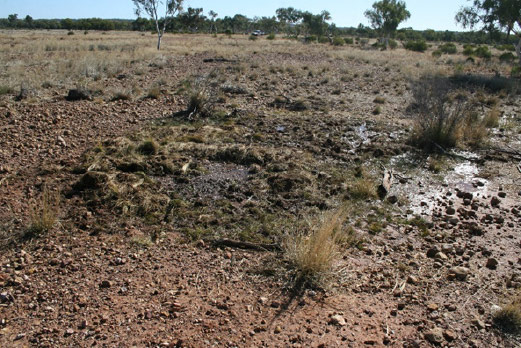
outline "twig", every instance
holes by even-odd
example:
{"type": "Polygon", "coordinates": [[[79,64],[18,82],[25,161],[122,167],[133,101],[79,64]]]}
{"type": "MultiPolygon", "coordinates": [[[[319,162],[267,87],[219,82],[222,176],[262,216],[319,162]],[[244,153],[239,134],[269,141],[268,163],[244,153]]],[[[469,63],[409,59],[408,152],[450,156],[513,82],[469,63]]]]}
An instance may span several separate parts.
{"type": "Polygon", "coordinates": [[[209,240],[208,242],[215,246],[223,246],[242,249],[262,251],[280,251],[281,249],[280,245],[276,244],[260,244],[240,241],[227,239],[219,239],[215,240],[209,240]]]}

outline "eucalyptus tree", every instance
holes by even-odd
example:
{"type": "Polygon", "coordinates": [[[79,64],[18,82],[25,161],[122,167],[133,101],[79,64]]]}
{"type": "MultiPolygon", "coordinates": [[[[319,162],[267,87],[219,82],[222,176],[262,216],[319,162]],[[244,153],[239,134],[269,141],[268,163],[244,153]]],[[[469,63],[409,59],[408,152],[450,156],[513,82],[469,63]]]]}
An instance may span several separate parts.
{"type": "Polygon", "coordinates": [[[133,2],[136,7],[135,11],[138,18],[144,12],[154,20],[157,33],[158,37],[157,48],[159,51],[161,46],[161,41],[164,34],[169,21],[174,15],[182,10],[182,6],[183,0],[133,0],[133,2]],[[164,15],[163,20],[160,16],[160,12],[163,7],[164,11],[164,15]]]}
{"type": "Polygon", "coordinates": [[[411,14],[406,8],[405,2],[397,0],[383,0],[375,2],[372,6],[372,9],[365,12],[365,16],[369,19],[371,25],[379,34],[382,42],[387,47],[389,40],[394,34],[400,24],[410,18],[411,14]]]}

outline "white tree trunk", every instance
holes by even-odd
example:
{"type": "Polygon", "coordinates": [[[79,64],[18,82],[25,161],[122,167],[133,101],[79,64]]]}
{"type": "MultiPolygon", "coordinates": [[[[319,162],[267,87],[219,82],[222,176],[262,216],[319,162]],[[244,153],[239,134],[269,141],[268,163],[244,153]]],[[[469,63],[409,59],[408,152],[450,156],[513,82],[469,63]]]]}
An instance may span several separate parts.
{"type": "Polygon", "coordinates": [[[520,37],[518,42],[516,46],[516,51],[519,61],[519,66],[521,66],[521,37],[520,37]]]}
{"type": "Polygon", "coordinates": [[[160,33],[158,33],[158,37],[157,50],[159,51],[160,49],[162,37],[162,34],[160,33]]]}

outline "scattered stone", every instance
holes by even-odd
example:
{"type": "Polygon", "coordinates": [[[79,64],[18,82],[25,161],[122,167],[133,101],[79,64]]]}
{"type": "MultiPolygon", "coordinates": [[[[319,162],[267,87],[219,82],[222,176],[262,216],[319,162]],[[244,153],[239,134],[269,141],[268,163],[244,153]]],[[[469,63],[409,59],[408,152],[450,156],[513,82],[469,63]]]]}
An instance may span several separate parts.
{"type": "Polygon", "coordinates": [[[346,324],[346,322],[342,315],[334,315],[330,318],[329,323],[330,325],[345,326],[346,324]]]}
{"type": "Polygon", "coordinates": [[[106,280],[102,281],[99,285],[99,287],[100,289],[109,288],[113,285],[112,284],[110,281],[106,280]]]}
{"type": "Polygon", "coordinates": [[[498,193],[498,197],[502,198],[506,198],[506,193],[502,191],[498,193]]]}
{"type": "Polygon", "coordinates": [[[456,279],[461,281],[465,281],[470,271],[467,267],[457,266],[458,267],[454,267],[449,270],[449,279],[456,279]]]}
{"type": "Polygon", "coordinates": [[[457,335],[453,331],[446,329],[443,333],[443,335],[448,342],[453,341],[457,339],[457,335]]]}
{"type": "Polygon", "coordinates": [[[456,211],[452,206],[448,206],[450,207],[447,207],[446,211],[447,215],[453,215],[457,212],[456,211]]]}
{"type": "Polygon", "coordinates": [[[480,329],[480,330],[485,328],[486,327],[485,323],[481,319],[477,318],[472,321],[472,325],[473,325],[479,329],[480,329]]]}
{"type": "Polygon", "coordinates": [[[498,261],[497,260],[493,258],[490,258],[487,260],[486,267],[492,270],[494,270],[496,269],[498,265],[498,261]]]}
{"type": "Polygon", "coordinates": [[[71,101],[88,100],[92,100],[92,93],[89,91],[85,89],[81,88],[77,89],[73,89],[69,90],[66,100],[71,101]]]}
{"type": "Polygon", "coordinates": [[[437,328],[432,329],[426,333],[425,334],[425,339],[431,343],[436,345],[440,345],[442,344],[444,340],[443,329],[437,327],[437,328]]]}
{"type": "Polygon", "coordinates": [[[427,309],[430,311],[436,311],[440,308],[439,307],[437,304],[433,303],[427,305],[427,309]]]}
{"type": "Polygon", "coordinates": [[[427,252],[427,257],[432,258],[434,258],[439,251],[438,247],[435,246],[435,247],[430,248],[427,252]]]}
{"type": "Polygon", "coordinates": [[[491,202],[491,206],[494,207],[498,207],[501,202],[501,201],[498,197],[494,196],[493,198],[492,196],[491,202]]]}
{"type": "Polygon", "coordinates": [[[414,285],[418,284],[419,283],[419,279],[415,276],[411,275],[409,275],[407,279],[407,283],[414,285]]]}

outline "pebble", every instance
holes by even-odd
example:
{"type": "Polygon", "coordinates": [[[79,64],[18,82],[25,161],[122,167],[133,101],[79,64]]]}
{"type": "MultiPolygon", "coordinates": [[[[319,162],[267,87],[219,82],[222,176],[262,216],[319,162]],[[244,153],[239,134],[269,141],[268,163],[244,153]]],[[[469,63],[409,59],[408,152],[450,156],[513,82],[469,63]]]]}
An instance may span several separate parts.
{"type": "Polygon", "coordinates": [[[426,333],[425,334],[425,339],[431,343],[437,345],[439,345],[443,343],[444,339],[444,335],[443,329],[437,327],[433,329],[432,329],[426,333]]]}
{"type": "Polygon", "coordinates": [[[113,285],[112,284],[110,281],[106,280],[102,281],[99,285],[99,287],[103,289],[104,288],[109,288],[113,285]]]}
{"type": "Polygon", "coordinates": [[[497,260],[493,258],[490,258],[487,260],[486,267],[492,270],[494,270],[496,269],[498,265],[498,261],[497,260]]]}
{"type": "Polygon", "coordinates": [[[334,325],[341,326],[345,326],[346,324],[346,322],[343,316],[337,314],[332,316],[329,321],[329,324],[334,325]]]}
{"type": "Polygon", "coordinates": [[[467,277],[470,272],[470,271],[467,267],[458,266],[451,268],[449,271],[449,278],[454,278],[458,280],[464,281],[467,277]]]}

